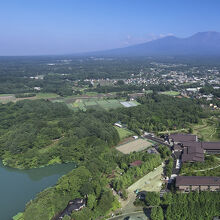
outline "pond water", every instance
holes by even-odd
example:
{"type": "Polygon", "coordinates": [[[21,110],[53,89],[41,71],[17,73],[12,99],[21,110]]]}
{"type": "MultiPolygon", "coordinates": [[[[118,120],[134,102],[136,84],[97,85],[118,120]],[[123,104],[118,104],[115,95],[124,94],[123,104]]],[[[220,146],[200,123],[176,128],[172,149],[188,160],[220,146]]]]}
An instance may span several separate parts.
{"type": "Polygon", "coordinates": [[[36,196],[36,194],[48,187],[53,185],[57,182],[58,178],[67,173],[76,167],[76,165],[72,163],[64,164],[59,164],[51,166],[40,168],[25,170],[21,170],[10,168],[4,167],[0,160],[0,220],[11,220],[13,216],[17,214],[18,212],[22,212],[25,208],[25,204],[36,196]]]}

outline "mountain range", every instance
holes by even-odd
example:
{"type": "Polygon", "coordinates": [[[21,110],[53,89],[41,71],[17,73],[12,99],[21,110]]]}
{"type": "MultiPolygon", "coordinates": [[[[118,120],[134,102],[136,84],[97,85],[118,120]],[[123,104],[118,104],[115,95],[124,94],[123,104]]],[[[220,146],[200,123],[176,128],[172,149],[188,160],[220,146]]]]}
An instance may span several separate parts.
{"type": "Polygon", "coordinates": [[[208,31],[210,32],[200,32],[186,38],[180,38],[173,36],[169,36],[148,42],[144,43],[123,48],[111,49],[112,50],[101,51],[90,53],[90,55],[115,56],[184,56],[189,55],[212,56],[220,55],[220,32],[208,31]]]}

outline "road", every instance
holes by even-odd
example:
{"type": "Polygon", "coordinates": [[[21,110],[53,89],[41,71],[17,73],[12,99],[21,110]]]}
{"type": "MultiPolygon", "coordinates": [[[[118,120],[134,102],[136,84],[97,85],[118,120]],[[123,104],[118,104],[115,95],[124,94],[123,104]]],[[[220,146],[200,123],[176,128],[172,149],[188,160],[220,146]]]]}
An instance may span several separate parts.
{"type": "Polygon", "coordinates": [[[126,214],[122,214],[122,215],[107,219],[110,220],[120,220],[129,219],[127,218],[132,217],[136,219],[143,220],[149,220],[149,219],[143,211],[137,211],[139,212],[134,212],[126,214]]]}
{"type": "Polygon", "coordinates": [[[150,135],[146,135],[143,137],[151,140],[159,144],[164,145],[170,147],[170,145],[169,144],[164,142],[163,139],[161,139],[157,137],[153,137],[150,135]]]}

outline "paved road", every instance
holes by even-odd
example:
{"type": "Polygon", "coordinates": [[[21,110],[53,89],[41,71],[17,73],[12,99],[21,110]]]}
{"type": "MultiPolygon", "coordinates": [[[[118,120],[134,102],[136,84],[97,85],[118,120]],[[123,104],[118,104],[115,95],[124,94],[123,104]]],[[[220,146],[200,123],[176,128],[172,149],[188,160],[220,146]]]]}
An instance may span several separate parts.
{"type": "Polygon", "coordinates": [[[144,220],[149,220],[149,219],[143,211],[141,211],[137,212],[129,213],[118,216],[108,219],[109,220],[124,220],[130,218],[128,217],[133,217],[137,219],[144,220]]]}
{"type": "Polygon", "coordinates": [[[145,135],[144,138],[146,138],[158,143],[159,144],[160,144],[170,147],[170,145],[169,144],[164,142],[163,139],[161,139],[157,137],[153,137],[149,135],[145,135]]]}

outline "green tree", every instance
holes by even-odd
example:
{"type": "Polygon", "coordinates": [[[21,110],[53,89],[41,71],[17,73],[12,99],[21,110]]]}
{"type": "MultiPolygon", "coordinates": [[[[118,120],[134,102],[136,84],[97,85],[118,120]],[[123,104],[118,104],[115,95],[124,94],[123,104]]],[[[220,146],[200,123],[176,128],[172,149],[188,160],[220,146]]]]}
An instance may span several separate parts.
{"type": "Polygon", "coordinates": [[[146,195],[145,199],[146,205],[151,206],[156,206],[160,205],[160,194],[156,192],[148,192],[146,195]]]}
{"type": "Polygon", "coordinates": [[[163,220],[164,218],[163,211],[161,207],[159,206],[157,207],[152,207],[150,216],[151,218],[151,220],[163,220]]]}
{"type": "Polygon", "coordinates": [[[92,194],[90,194],[88,195],[87,204],[88,208],[93,209],[93,208],[96,204],[96,196],[92,194]]]}

